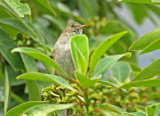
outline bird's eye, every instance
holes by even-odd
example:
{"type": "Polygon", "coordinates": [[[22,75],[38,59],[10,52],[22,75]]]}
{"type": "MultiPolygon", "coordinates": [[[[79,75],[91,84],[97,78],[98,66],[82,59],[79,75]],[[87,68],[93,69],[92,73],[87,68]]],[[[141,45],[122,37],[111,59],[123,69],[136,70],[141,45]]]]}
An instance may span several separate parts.
{"type": "Polygon", "coordinates": [[[74,24],[71,24],[71,27],[74,27],[74,24]]]}

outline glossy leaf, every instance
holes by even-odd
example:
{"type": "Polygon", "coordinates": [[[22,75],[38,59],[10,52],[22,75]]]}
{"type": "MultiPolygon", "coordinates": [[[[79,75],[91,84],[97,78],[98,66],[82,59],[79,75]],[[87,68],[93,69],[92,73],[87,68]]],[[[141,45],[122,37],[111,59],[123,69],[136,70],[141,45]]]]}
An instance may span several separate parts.
{"type": "Polygon", "coordinates": [[[129,50],[134,51],[138,50],[142,50],[147,46],[158,39],[159,39],[160,35],[160,29],[155,29],[157,30],[154,30],[146,34],[137,40],[130,46],[129,50]]]}
{"type": "Polygon", "coordinates": [[[160,74],[160,59],[157,60],[153,62],[140,72],[132,81],[141,80],[145,79],[149,79],[159,74],[160,74]]]}
{"type": "Polygon", "coordinates": [[[10,91],[9,87],[10,89],[9,80],[7,68],[5,68],[5,75],[4,79],[5,77],[4,82],[4,88],[5,86],[4,93],[4,113],[6,113],[8,107],[9,99],[9,95],[10,91]]]}
{"type": "Polygon", "coordinates": [[[71,54],[72,54],[73,61],[75,66],[78,71],[83,73],[84,74],[86,73],[88,66],[89,49],[88,43],[88,39],[86,35],[75,35],[77,36],[73,36],[70,41],[71,54]]]}
{"type": "Polygon", "coordinates": [[[30,8],[28,4],[24,4],[20,3],[20,0],[4,0],[13,11],[17,13],[20,17],[24,17],[25,13],[26,14],[32,15],[31,14],[30,8]]]}
{"type": "Polygon", "coordinates": [[[47,116],[55,111],[60,110],[66,109],[70,108],[74,106],[74,104],[42,104],[40,105],[34,106],[34,107],[23,113],[23,115],[32,116],[47,116]]]}
{"type": "Polygon", "coordinates": [[[13,41],[14,40],[11,40],[7,34],[8,33],[5,33],[1,28],[0,30],[0,52],[2,55],[8,62],[15,70],[22,69],[24,68],[24,66],[21,58],[19,54],[20,53],[13,53],[12,55],[11,51],[12,49],[16,47],[16,46],[13,41]]]}
{"type": "Polygon", "coordinates": [[[113,55],[107,56],[99,61],[95,69],[92,74],[93,77],[98,76],[103,74],[109,69],[111,65],[121,58],[125,56],[130,57],[131,55],[131,53],[125,53],[127,54],[113,55]]]}
{"type": "Polygon", "coordinates": [[[99,79],[92,79],[78,72],[75,72],[75,75],[80,85],[85,88],[93,87],[97,81],[99,79]]]}
{"type": "Polygon", "coordinates": [[[36,59],[41,61],[43,63],[49,65],[53,67],[57,70],[61,72],[65,77],[70,78],[72,77],[70,77],[56,64],[54,60],[49,57],[41,52],[37,50],[32,48],[28,48],[20,47],[21,48],[16,48],[11,51],[14,52],[19,52],[24,53],[36,59]]]}
{"type": "Polygon", "coordinates": [[[125,88],[138,87],[155,87],[160,86],[160,80],[158,79],[153,79],[151,80],[140,80],[127,83],[121,86],[120,88],[125,88]]]}
{"type": "Polygon", "coordinates": [[[90,64],[90,71],[89,69],[90,75],[92,73],[97,64],[99,60],[110,47],[117,41],[127,33],[126,31],[122,32],[121,32],[110,37],[105,40],[96,48],[91,57],[90,64]]]}
{"type": "Polygon", "coordinates": [[[148,116],[159,116],[160,114],[160,104],[154,104],[149,106],[148,106],[145,108],[148,116]]]}
{"type": "Polygon", "coordinates": [[[158,39],[154,41],[144,48],[139,54],[139,55],[150,52],[155,50],[160,49],[160,39],[158,39]]]}
{"type": "Polygon", "coordinates": [[[21,116],[22,113],[28,109],[29,109],[34,106],[46,103],[46,102],[39,101],[41,102],[39,102],[33,101],[29,102],[28,102],[18,105],[18,106],[13,108],[7,112],[6,116],[21,116]]]}
{"type": "Polygon", "coordinates": [[[120,61],[116,63],[111,67],[111,70],[112,76],[116,78],[116,80],[119,80],[117,81],[121,83],[125,82],[125,80],[129,77],[130,73],[130,68],[128,63],[123,61],[120,61]]]}
{"type": "Polygon", "coordinates": [[[40,73],[32,72],[28,72],[30,73],[26,73],[19,76],[16,78],[18,79],[33,80],[41,81],[51,83],[57,84],[67,88],[71,90],[74,90],[69,84],[66,80],[61,77],[54,75],[40,73]]]}

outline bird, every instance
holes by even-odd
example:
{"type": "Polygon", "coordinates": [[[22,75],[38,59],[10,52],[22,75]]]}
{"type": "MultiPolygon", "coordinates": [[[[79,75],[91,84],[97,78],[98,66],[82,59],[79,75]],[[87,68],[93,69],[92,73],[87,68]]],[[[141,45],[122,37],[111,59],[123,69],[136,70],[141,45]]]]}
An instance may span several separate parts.
{"type": "MultiPolygon", "coordinates": [[[[67,24],[66,28],[64,30],[61,34],[59,38],[57,40],[53,48],[53,60],[62,68],[64,72],[68,74],[70,76],[74,77],[74,72],[75,68],[72,58],[70,50],[70,41],[71,37],[75,35],[82,34],[83,28],[87,25],[82,25],[77,22],[72,22],[68,24],[67,24]]],[[[56,74],[59,76],[61,76],[65,78],[60,72],[56,71],[56,74]]]]}

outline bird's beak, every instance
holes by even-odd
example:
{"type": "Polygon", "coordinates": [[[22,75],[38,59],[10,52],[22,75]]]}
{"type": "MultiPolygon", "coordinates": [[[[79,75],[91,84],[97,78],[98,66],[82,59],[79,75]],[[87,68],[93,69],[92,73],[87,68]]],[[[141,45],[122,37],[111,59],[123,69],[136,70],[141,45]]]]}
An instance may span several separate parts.
{"type": "Polygon", "coordinates": [[[78,27],[82,28],[86,27],[86,25],[81,25],[78,27]]]}

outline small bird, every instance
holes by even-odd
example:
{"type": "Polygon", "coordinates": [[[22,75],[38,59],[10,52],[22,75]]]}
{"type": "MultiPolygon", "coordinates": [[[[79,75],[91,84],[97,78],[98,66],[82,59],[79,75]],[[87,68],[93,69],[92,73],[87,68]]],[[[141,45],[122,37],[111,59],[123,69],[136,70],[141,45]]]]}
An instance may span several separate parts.
{"type": "MultiPolygon", "coordinates": [[[[71,54],[70,49],[70,38],[75,35],[79,34],[83,34],[82,33],[83,28],[87,25],[82,25],[76,22],[72,22],[68,24],[65,29],[61,34],[57,41],[56,42],[53,49],[53,59],[67,74],[73,77],[74,77],[74,71],[75,69],[71,54]]],[[[56,71],[56,74],[63,77],[63,75],[56,71]]]]}

